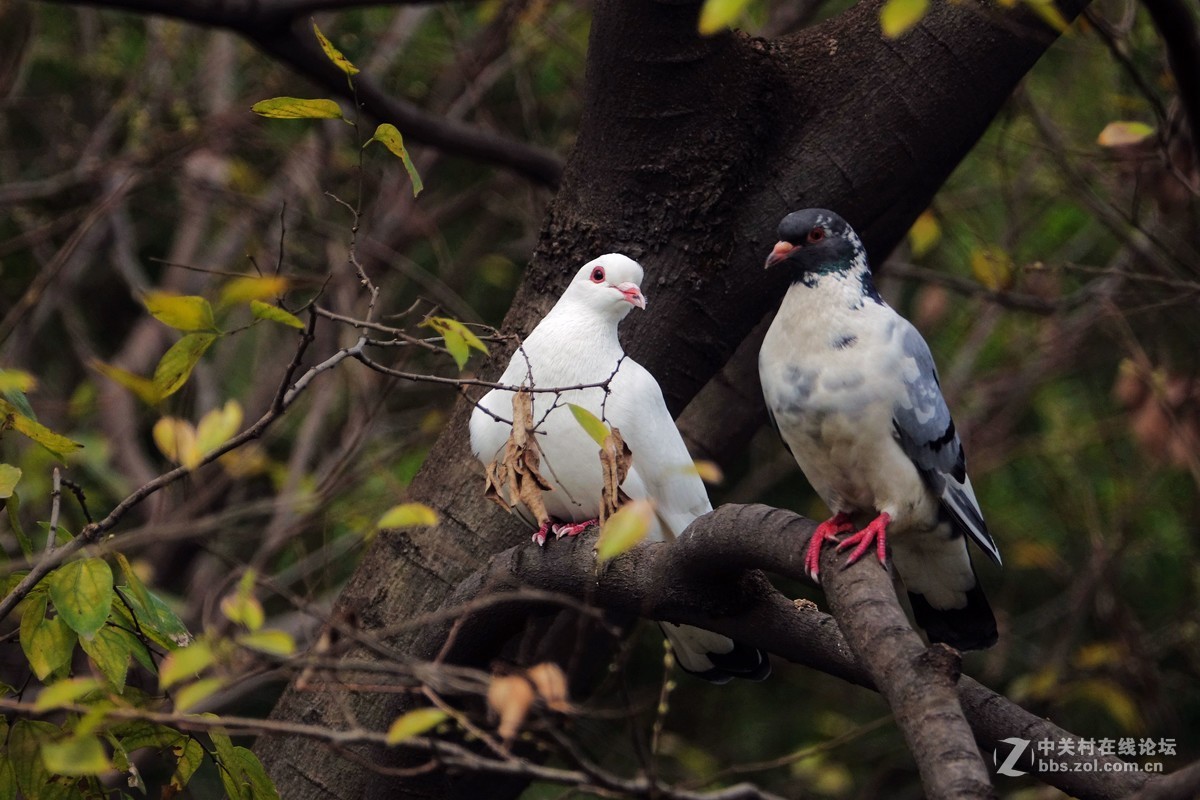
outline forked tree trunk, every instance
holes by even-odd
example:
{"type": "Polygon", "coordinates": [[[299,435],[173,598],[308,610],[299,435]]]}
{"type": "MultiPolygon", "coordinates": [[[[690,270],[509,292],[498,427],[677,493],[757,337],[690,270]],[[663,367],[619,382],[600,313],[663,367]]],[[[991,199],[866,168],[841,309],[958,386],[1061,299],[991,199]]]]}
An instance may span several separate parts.
{"type": "MultiPolygon", "coordinates": [[[[658,377],[672,410],[678,414],[781,297],[783,276],[762,271],[778,220],[789,211],[813,205],[835,209],[856,226],[877,260],[892,248],[999,111],[1016,84],[1056,36],[1035,18],[989,5],[937,3],[918,27],[898,40],[882,39],[878,21],[880,1],[866,0],[833,20],[775,42],[728,33],[704,39],[696,35],[698,1],[597,0],[588,54],[585,103],[578,139],[536,251],[503,329],[526,333],[553,303],[577,266],[603,252],[624,251],[644,264],[649,311],[632,315],[621,331],[626,350],[658,377]]],[[[369,633],[443,606],[458,585],[492,554],[521,541],[528,533],[481,497],[481,470],[467,450],[468,405],[461,401],[411,489],[410,497],[437,508],[442,522],[437,528],[381,533],[338,600],[337,611],[369,633]]],[[[413,778],[380,776],[310,741],[271,736],[256,748],[287,800],[386,797],[513,796],[521,784],[490,781],[491,791],[439,773],[413,778]]],[[[349,711],[361,725],[383,729],[400,708],[393,695],[348,690],[300,691],[291,686],[273,711],[276,718],[342,727],[349,711]]],[[[389,640],[392,648],[412,659],[430,659],[432,638],[408,631],[389,640]]],[[[483,376],[496,377],[509,354],[495,353],[483,376]]],[[[1084,0],[1071,0],[1062,8],[1069,18],[1083,8],[1084,0]]]]}

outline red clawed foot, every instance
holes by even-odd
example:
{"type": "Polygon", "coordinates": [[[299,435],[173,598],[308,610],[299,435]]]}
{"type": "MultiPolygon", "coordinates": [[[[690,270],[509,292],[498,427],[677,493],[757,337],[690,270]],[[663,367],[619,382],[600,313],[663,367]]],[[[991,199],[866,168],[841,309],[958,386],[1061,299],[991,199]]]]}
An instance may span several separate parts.
{"type": "Polygon", "coordinates": [[[599,524],[599,519],[593,519],[578,523],[566,523],[553,525],[552,528],[558,540],[565,536],[570,537],[576,536],[591,527],[599,524]]]}
{"type": "Polygon", "coordinates": [[[540,546],[544,546],[552,527],[551,523],[547,521],[540,526],[534,533],[531,540],[540,546]]]}
{"type": "Polygon", "coordinates": [[[818,579],[820,554],[822,546],[828,541],[837,542],[837,535],[854,530],[849,515],[840,512],[832,518],[819,524],[812,536],[805,555],[805,570],[814,580],[818,579]]]}
{"type": "Polygon", "coordinates": [[[840,542],[836,548],[839,552],[853,545],[854,549],[850,554],[845,563],[845,567],[853,564],[867,552],[874,542],[879,563],[886,565],[886,529],[891,520],[890,514],[881,513],[876,518],[860,531],[840,542]]]}

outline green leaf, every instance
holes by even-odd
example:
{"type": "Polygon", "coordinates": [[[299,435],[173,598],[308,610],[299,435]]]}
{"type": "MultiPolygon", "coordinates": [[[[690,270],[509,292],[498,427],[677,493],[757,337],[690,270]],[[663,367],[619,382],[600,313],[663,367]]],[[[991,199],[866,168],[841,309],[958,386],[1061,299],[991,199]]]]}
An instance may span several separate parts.
{"type": "Polygon", "coordinates": [[[162,661],[159,668],[159,685],[164,690],[182,681],[194,678],[215,661],[215,655],[207,641],[197,640],[189,646],[171,651],[162,661]]]}
{"type": "Polygon", "coordinates": [[[44,763],[40,753],[42,745],[61,736],[61,730],[56,726],[46,722],[18,719],[13,723],[9,732],[7,753],[11,761],[17,783],[22,795],[29,800],[40,800],[46,796],[43,790],[52,778],[44,763]]]}
{"type": "Polygon", "coordinates": [[[82,637],[90,638],[103,626],[111,608],[114,593],[112,571],[103,559],[91,558],[69,562],[52,572],[47,580],[49,594],[58,613],[71,628],[82,637]]]}
{"type": "Polygon", "coordinates": [[[183,739],[187,738],[185,734],[166,726],[139,720],[120,723],[110,728],[110,732],[127,752],[132,752],[144,748],[154,748],[160,750],[180,744],[183,739]]]}
{"type": "Polygon", "coordinates": [[[9,464],[0,464],[0,498],[6,499],[11,497],[22,475],[22,470],[9,464]]]}
{"type": "Polygon", "coordinates": [[[100,740],[97,736],[73,736],[57,742],[45,742],[41,748],[43,761],[48,770],[55,774],[75,776],[98,775],[114,768],[100,740]]]}
{"type": "Polygon", "coordinates": [[[567,405],[576,420],[583,429],[599,446],[603,447],[605,441],[611,433],[607,425],[587,409],[575,404],[569,403],[567,405]]]}
{"type": "Polygon", "coordinates": [[[31,557],[33,550],[32,543],[24,529],[19,516],[20,500],[19,496],[14,492],[5,505],[10,529],[16,537],[20,548],[24,556],[31,557]]]}
{"type": "Polygon", "coordinates": [[[156,406],[163,398],[152,380],[105,363],[94,358],[90,363],[92,367],[103,375],[131,392],[143,402],[150,406],[156,406]]]}
{"type": "Polygon", "coordinates": [[[69,664],[77,637],[61,616],[49,619],[45,616],[49,600],[45,594],[36,594],[27,599],[20,626],[19,639],[25,655],[38,679],[43,681],[53,673],[69,664]]]}
{"type": "Polygon", "coordinates": [[[381,529],[426,526],[433,526],[438,524],[438,515],[433,509],[424,504],[414,502],[396,505],[386,511],[377,523],[377,527],[381,529]]]}
{"type": "Polygon", "coordinates": [[[150,291],[145,294],[143,301],[149,313],[156,319],[170,327],[186,332],[216,332],[216,327],[212,307],[205,298],[197,296],[186,296],[164,291],[150,291]]]}
{"type": "Polygon", "coordinates": [[[0,798],[7,800],[17,797],[18,790],[18,786],[13,765],[7,753],[0,753],[0,798]]]}
{"type": "Polygon", "coordinates": [[[126,632],[107,625],[98,630],[91,639],[80,638],[80,646],[118,694],[124,692],[130,658],[134,647],[142,646],[126,632]]]}
{"type": "Polygon", "coordinates": [[[485,354],[489,353],[486,345],[462,323],[453,319],[438,317],[429,317],[419,324],[423,327],[429,327],[442,336],[445,346],[454,359],[460,370],[463,369],[469,357],[469,350],[473,348],[485,354]]]}
{"type": "Polygon", "coordinates": [[[215,333],[189,333],[176,342],[161,358],[156,368],[153,380],[154,387],[159,392],[161,397],[165,398],[175,393],[185,384],[200,359],[218,337],[215,333]]]}
{"type": "MultiPolygon", "coordinates": [[[[183,623],[165,602],[151,592],[146,592],[149,599],[149,605],[143,605],[127,587],[120,587],[119,591],[131,608],[141,630],[148,638],[168,650],[174,650],[192,643],[193,638],[183,623]]],[[[124,614],[124,605],[117,604],[113,606],[124,614]]]]}
{"type": "Polygon", "coordinates": [[[312,21],[312,27],[315,35],[323,51],[328,59],[336,66],[348,76],[358,74],[360,70],[351,63],[329,40],[320,30],[315,21],[312,21]]]}
{"type": "Polygon", "coordinates": [[[304,322],[295,316],[281,308],[258,300],[252,300],[250,304],[252,315],[257,318],[280,323],[301,330],[305,328],[304,322]]]}
{"type": "Polygon", "coordinates": [[[170,786],[177,791],[182,791],[203,761],[205,750],[199,741],[189,737],[172,746],[173,755],[177,758],[177,766],[170,779],[170,786]]]}
{"type": "Polygon", "coordinates": [[[880,19],[883,35],[888,38],[897,38],[917,24],[928,13],[929,0],[887,0],[880,11],[880,19]]]}
{"type": "Polygon", "coordinates": [[[226,680],[222,678],[211,677],[201,679],[185,686],[174,693],[174,703],[176,712],[182,713],[192,708],[218,691],[226,685],[226,680]]]}
{"type": "Polygon", "coordinates": [[[622,506],[602,526],[599,539],[596,547],[598,559],[603,563],[633,548],[644,539],[649,532],[654,518],[654,507],[652,502],[645,500],[635,500],[622,506]]]}
{"type": "Polygon", "coordinates": [[[252,800],[280,800],[280,795],[257,756],[250,750],[244,747],[239,746],[234,748],[234,752],[241,775],[248,792],[248,797],[252,800]]]}
{"type": "Polygon", "coordinates": [[[281,630],[262,630],[240,635],[236,638],[237,643],[244,647],[271,655],[280,656],[290,656],[296,651],[296,644],[291,634],[281,630]]]}
{"type": "Polygon", "coordinates": [[[255,300],[267,300],[284,294],[290,287],[290,281],[284,276],[244,276],[233,278],[223,286],[218,303],[221,307],[250,303],[255,300]]]}
{"type": "Polygon", "coordinates": [[[423,189],[423,182],[409,153],[403,142],[403,137],[397,128],[388,122],[379,125],[371,138],[367,142],[364,147],[374,141],[380,142],[394,155],[400,158],[412,185],[413,197],[418,196],[423,189]]]}
{"type": "Polygon", "coordinates": [[[38,695],[34,703],[34,711],[41,712],[73,704],[85,695],[102,688],[101,682],[95,678],[87,677],[81,677],[58,681],[44,688],[38,695]]]}
{"type": "MultiPolygon", "coordinates": [[[[240,759],[229,737],[224,731],[217,729],[210,729],[207,734],[213,745],[213,758],[218,767],[218,771],[223,785],[229,798],[233,800],[248,800],[250,794],[243,785],[241,779],[240,759]]],[[[216,715],[204,713],[203,717],[211,719],[217,719],[216,715]]]]}
{"type": "Polygon", "coordinates": [[[334,101],[327,99],[306,99],[287,97],[276,97],[255,103],[251,110],[255,113],[268,118],[289,119],[345,119],[340,106],[334,101]]]}
{"type": "Polygon", "coordinates": [[[421,708],[406,713],[399,717],[390,725],[386,735],[385,740],[388,745],[394,745],[429,731],[446,719],[448,714],[438,708],[421,708]]]}
{"type": "Polygon", "coordinates": [[[66,455],[83,447],[83,445],[68,438],[52,431],[19,411],[16,407],[6,400],[0,399],[0,414],[4,415],[12,428],[40,445],[61,460],[65,460],[66,455]]]}

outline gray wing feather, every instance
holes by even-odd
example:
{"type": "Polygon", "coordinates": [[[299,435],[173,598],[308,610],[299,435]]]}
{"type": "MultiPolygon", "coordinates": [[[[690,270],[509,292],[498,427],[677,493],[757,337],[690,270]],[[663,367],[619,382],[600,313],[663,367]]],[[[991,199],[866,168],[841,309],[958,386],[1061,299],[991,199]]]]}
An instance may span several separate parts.
{"type": "Polygon", "coordinates": [[[905,354],[916,365],[904,377],[906,393],[893,409],[893,425],[896,437],[902,448],[918,468],[927,485],[938,497],[958,529],[968,535],[998,564],[1002,562],[997,546],[988,531],[965,469],[965,459],[962,446],[940,388],[935,365],[926,342],[911,324],[907,324],[903,344],[905,354]]]}

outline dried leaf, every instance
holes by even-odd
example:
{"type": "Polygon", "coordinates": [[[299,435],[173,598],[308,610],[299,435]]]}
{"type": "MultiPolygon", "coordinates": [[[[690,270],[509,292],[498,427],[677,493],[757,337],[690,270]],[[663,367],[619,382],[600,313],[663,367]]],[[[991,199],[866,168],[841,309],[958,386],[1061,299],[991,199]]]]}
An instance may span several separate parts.
{"type": "Polygon", "coordinates": [[[543,491],[551,491],[552,487],[539,471],[541,455],[536,439],[532,417],[532,396],[527,390],[521,390],[514,393],[512,431],[506,443],[502,459],[489,464],[486,469],[485,496],[508,510],[517,503],[525,505],[540,526],[549,522],[549,516],[541,496],[543,491]],[[507,499],[503,495],[502,489],[507,486],[507,499]]]}
{"type": "Polygon", "coordinates": [[[1155,129],[1146,123],[1134,121],[1115,121],[1107,124],[1097,138],[1097,144],[1104,147],[1113,148],[1138,144],[1154,134],[1155,129]]]}
{"type": "Polygon", "coordinates": [[[527,678],[533,685],[538,696],[548,709],[563,713],[571,712],[571,707],[568,697],[567,679],[561,668],[553,662],[544,662],[531,667],[527,672],[527,678]]]}
{"type": "Polygon", "coordinates": [[[602,468],[603,485],[599,518],[601,525],[631,498],[620,488],[628,474],[632,461],[632,453],[624,441],[618,428],[613,427],[604,440],[599,456],[602,468]]]}
{"type": "Polygon", "coordinates": [[[535,690],[533,685],[526,677],[517,675],[493,677],[488,689],[487,696],[488,705],[497,715],[499,719],[498,732],[505,741],[511,741],[519,731],[535,699],[535,690]]]}

